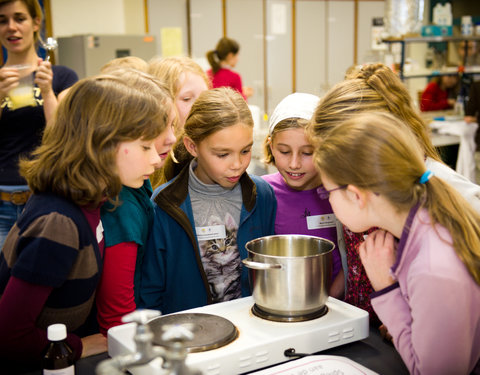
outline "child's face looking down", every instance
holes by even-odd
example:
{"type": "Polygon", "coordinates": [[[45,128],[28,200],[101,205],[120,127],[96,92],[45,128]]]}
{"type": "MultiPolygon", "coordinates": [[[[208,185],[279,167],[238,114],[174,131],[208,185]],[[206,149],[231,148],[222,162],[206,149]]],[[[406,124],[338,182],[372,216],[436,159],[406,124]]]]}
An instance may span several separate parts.
{"type": "Polygon", "coordinates": [[[300,128],[295,128],[282,131],[275,133],[270,143],[270,148],[275,161],[275,165],[287,184],[292,188],[296,190],[309,190],[318,187],[321,182],[313,161],[313,155],[314,147],[308,141],[305,135],[304,129],[300,128]]]}
{"type": "Polygon", "coordinates": [[[218,131],[212,134],[197,144],[193,143],[188,137],[183,138],[187,149],[193,156],[197,158],[198,165],[195,171],[196,176],[205,184],[218,184],[225,188],[231,189],[237,184],[240,178],[249,165],[251,158],[251,150],[253,142],[253,127],[238,122],[237,124],[218,131]]]}
{"type": "Polygon", "coordinates": [[[155,165],[155,168],[158,169],[162,167],[172,147],[176,140],[175,135],[174,123],[175,119],[175,112],[172,106],[172,110],[170,114],[168,123],[166,127],[162,133],[154,140],[155,147],[160,159],[159,163],[155,165]]]}
{"type": "Polygon", "coordinates": [[[179,85],[180,89],[175,99],[175,102],[178,113],[178,132],[181,132],[185,123],[187,117],[190,111],[193,104],[200,94],[202,92],[208,89],[207,85],[203,77],[197,74],[191,72],[187,72],[181,75],[179,85]]]}
{"type": "Polygon", "coordinates": [[[374,226],[378,226],[379,222],[372,225],[371,221],[369,221],[368,210],[365,205],[364,196],[363,192],[359,193],[358,189],[354,188],[350,185],[339,186],[331,181],[329,177],[323,173],[320,172],[322,184],[325,190],[332,191],[327,195],[332,208],[338,220],[352,231],[358,233],[363,232],[374,226]]]}
{"type": "Polygon", "coordinates": [[[160,158],[155,147],[155,140],[150,140],[148,141],[141,139],[127,142],[121,142],[118,147],[116,157],[117,172],[123,185],[134,188],[138,188],[142,187],[144,183],[155,170],[155,166],[160,163],[160,158]]]}

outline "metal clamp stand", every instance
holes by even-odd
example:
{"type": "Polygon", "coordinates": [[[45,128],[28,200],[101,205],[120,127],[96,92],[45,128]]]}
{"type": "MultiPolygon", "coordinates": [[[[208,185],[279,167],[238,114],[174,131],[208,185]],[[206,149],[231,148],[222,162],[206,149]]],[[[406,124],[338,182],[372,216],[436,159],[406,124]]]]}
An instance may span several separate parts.
{"type": "Polygon", "coordinates": [[[158,375],[200,375],[200,372],[190,370],[186,365],[185,361],[188,354],[184,343],[193,339],[193,334],[188,327],[180,325],[173,325],[166,328],[161,338],[167,342],[166,347],[154,346],[153,342],[154,335],[147,323],[151,319],[160,315],[160,312],[155,310],[138,310],[126,315],[122,318],[123,323],[133,322],[137,323],[136,332],[134,338],[136,346],[136,352],[124,355],[120,355],[100,362],[96,369],[96,374],[101,375],[124,374],[128,367],[145,365],[160,356],[163,360],[162,368],[159,370],[158,375]]]}

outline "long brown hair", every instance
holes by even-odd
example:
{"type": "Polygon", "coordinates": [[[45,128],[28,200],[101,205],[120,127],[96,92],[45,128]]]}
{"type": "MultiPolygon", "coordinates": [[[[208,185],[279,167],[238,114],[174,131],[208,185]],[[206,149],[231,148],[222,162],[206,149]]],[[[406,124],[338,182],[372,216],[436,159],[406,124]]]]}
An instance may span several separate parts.
{"type": "Polygon", "coordinates": [[[33,193],[50,192],[66,198],[79,205],[97,205],[106,198],[115,198],[123,187],[116,171],[116,154],[119,143],[139,139],[152,140],[160,134],[168,120],[168,112],[164,107],[165,92],[152,80],[145,80],[143,89],[131,84],[122,77],[111,75],[102,75],[83,79],[72,86],[66,96],[60,102],[52,122],[47,125],[41,144],[33,153],[31,160],[21,159],[20,169],[33,193]]]}
{"type": "Polygon", "coordinates": [[[339,186],[352,184],[362,189],[376,192],[384,197],[400,210],[405,211],[418,204],[428,210],[433,225],[439,224],[447,229],[452,237],[453,245],[457,255],[465,265],[477,284],[480,284],[480,216],[456,190],[439,178],[433,176],[425,183],[418,182],[426,169],[424,162],[424,151],[417,139],[405,123],[392,115],[385,112],[354,114],[348,119],[330,130],[322,139],[315,151],[315,163],[321,172],[339,186]]]}
{"type": "Polygon", "coordinates": [[[235,90],[227,87],[222,87],[202,92],[194,103],[186,120],[183,132],[173,147],[173,157],[171,153],[166,159],[163,170],[164,174],[161,182],[165,182],[176,176],[194,157],[186,150],[183,140],[184,136],[188,136],[194,143],[198,144],[203,140],[215,132],[240,123],[253,127],[253,120],[252,115],[248,106],[242,95],[235,90]]]}
{"type": "Polygon", "coordinates": [[[421,118],[408,91],[398,76],[389,68],[382,64],[370,64],[349,71],[345,80],[335,85],[322,97],[309,126],[309,134],[313,141],[322,137],[324,133],[343,122],[351,116],[359,112],[385,111],[393,114],[404,121],[411,129],[419,141],[426,156],[438,161],[441,159],[431,140],[428,126],[421,118]]]}
{"type": "Polygon", "coordinates": [[[230,38],[224,37],[218,41],[215,50],[211,50],[206,53],[207,59],[211,67],[213,74],[217,73],[221,67],[220,63],[227,58],[228,54],[233,53],[235,56],[239,51],[240,47],[238,43],[234,40],[230,38]]]}

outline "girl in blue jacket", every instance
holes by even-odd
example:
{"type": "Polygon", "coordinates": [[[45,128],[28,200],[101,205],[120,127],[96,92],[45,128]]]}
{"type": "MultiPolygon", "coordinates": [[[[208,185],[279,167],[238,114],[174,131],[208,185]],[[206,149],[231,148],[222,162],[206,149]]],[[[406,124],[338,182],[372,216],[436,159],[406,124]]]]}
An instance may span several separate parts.
{"type": "Polygon", "coordinates": [[[245,247],[246,242],[259,237],[274,234],[274,225],[276,210],[276,202],[273,190],[263,179],[246,174],[246,170],[250,162],[253,139],[253,120],[247,104],[239,93],[229,88],[219,88],[203,92],[195,102],[186,121],[183,133],[174,147],[175,157],[168,158],[166,163],[176,164],[172,169],[180,171],[175,178],[156,189],[152,198],[155,204],[154,224],[146,248],[140,292],[140,303],[143,307],[161,310],[165,314],[250,295],[247,269],[242,267],[241,259],[248,257],[245,247]]]}

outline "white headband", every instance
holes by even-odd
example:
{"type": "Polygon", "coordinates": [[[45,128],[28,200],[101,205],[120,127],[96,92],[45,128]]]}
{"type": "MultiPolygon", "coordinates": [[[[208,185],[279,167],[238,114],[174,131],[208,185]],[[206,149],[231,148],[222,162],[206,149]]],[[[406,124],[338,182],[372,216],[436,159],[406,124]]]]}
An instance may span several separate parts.
{"type": "Polygon", "coordinates": [[[306,120],[310,120],[320,99],[318,96],[306,93],[300,93],[296,92],[287,96],[277,105],[270,118],[269,123],[269,135],[271,135],[275,127],[279,122],[288,118],[301,118],[306,120]]]}

